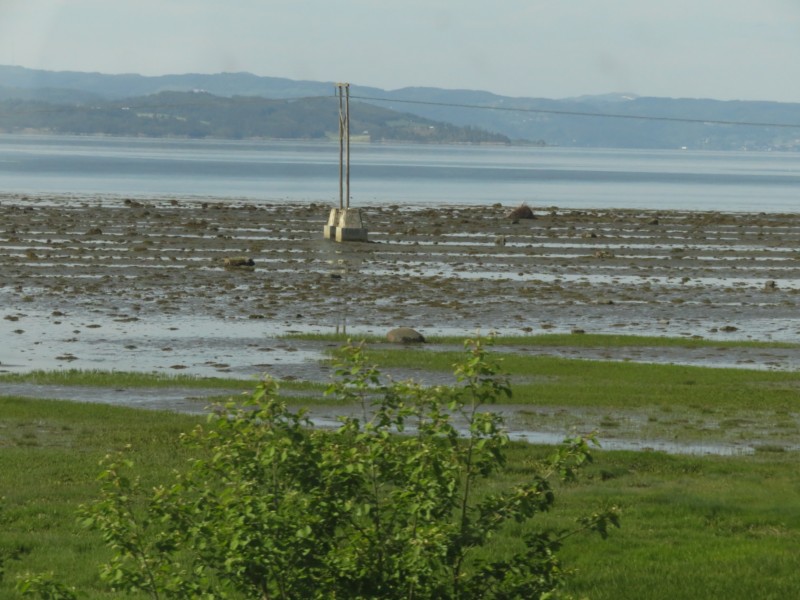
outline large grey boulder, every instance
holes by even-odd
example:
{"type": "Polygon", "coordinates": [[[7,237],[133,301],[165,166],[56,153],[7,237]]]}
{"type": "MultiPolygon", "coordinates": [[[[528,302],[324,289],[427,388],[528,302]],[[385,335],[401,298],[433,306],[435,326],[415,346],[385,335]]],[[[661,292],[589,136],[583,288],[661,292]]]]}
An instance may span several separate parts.
{"type": "Polygon", "coordinates": [[[411,328],[407,327],[401,327],[390,330],[387,334],[387,340],[392,343],[400,343],[404,344],[419,343],[425,343],[425,339],[423,335],[411,328]]]}

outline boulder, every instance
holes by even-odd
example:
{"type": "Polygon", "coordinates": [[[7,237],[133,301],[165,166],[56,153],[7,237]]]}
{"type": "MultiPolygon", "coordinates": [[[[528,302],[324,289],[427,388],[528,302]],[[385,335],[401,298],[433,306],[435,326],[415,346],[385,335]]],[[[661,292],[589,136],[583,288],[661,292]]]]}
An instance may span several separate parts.
{"type": "Polygon", "coordinates": [[[536,219],[532,209],[524,203],[507,214],[507,218],[518,220],[519,219],[536,219]]]}
{"type": "Polygon", "coordinates": [[[387,340],[392,343],[412,344],[413,343],[425,343],[425,339],[423,335],[411,328],[407,327],[400,327],[390,330],[387,334],[387,340]]]}
{"type": "Polygon", "coordinates": [[[593,256],[596,258],[602,259],[613,258],[615,256],[613,252],[609,250],[596,250],[593,256]]]}
{"type": "Polygon", "coordinates": [[[249,257],[240,256],[236,257],[228,257],[224,259],[224,266],[227,268],[231,268],[252,267],[255,265],[255,261],[249,257]]]}

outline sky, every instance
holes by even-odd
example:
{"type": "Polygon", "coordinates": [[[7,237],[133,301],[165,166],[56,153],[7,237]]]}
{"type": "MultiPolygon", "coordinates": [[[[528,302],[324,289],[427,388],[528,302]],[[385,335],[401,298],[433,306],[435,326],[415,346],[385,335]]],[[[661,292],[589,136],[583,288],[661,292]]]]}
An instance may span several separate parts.
{"type": "Polygon", "coordinates": [[[327,82],[345,82],[391,90],[413,86],[484,90],[507,96],[563,98],[592,94],[625,93],[647,96],[800,102],[800,0],[191,0],[0,0],[0,64],[42,69],[154,75],[184,73],[250,72],[257,75],[327,82]]]}

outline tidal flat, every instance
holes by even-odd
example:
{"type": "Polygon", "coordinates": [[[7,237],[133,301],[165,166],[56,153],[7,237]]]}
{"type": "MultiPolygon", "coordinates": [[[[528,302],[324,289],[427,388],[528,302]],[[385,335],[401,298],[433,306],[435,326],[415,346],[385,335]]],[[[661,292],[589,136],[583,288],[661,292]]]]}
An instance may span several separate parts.
{"type": "MultiPolygon", "coordinates": [[[[576,210],[530,204],[535,219],[510,219],[511,205],[425,207],[396,205],[361,208],[370,242],[340,244],[322,238],[330,206],[318,202],[284,203],[170,197],[150,198],[0,195],[0,339],[0,374],[69,369],[177,374],[253,381],[265,373],[284,381],[328,382],[332,372],[326,356],[339,344],[325,335],[383,338],[390,328],[410,325],[428,337],[466,338],[493,333],[517,338],[515,345],[496,349],[522,356],[794,372],[800,367],[798,300],[800,292],[800,214],[619,210],[576,210]],[[684,345],[583,344],[593,334],[661,337],[688,341],[684,345]],[[563,334],[576,343],[541,344],[544,334],[563,334]],[[248,264],[233,268],[225,260],[244,257],[248,264]],[[729,343],[763,341],[762,346],[729,343]]],[[[622,448],[664,448],[675,432],[664,424],[684,419],[682,448],[704,454],[713,424],[700,413],[690,418],[585,408],[580,423],[605,432],[606,443],[617,440],[622,448]]],[[[4,393],[101,401],[140,406],[197,410],[205,396],[197,391],[105,392],[72,386],[68,392],[53,386],[20,388],[4,382],[4,393]]],[[[727,427],[724,441],[736,440],[726,454],[768,445],[772,429],[754,427],[751,414],[720,415],[727,427]]],[[[538,434],[558,437],[575,422],[575,411],[552,406],[538,410],[538,434]]],[[[421,377],[425,369],[387,369],[389,375],[421,377]]],[[[520,439],[540,439],[524,435],[525,411],[514,412],[520,439]]],[[[781,440],[780,449],[795,447],[791,436],[781,440]]],[[[793,432],[797,426],[794,411],[788,411],[793,432]]]]}
{"type": "MultiPolygon", "coordinates": [[[[370,243],[336,243],[322,238],[330,206],[319,203],[260,203],[210,199],[0,195],[0,337],[0,371],[65,368],[171,372],[246,378],[268,371],[280,378],[307,378],[318,370],[325,343],[284,340],[285,334],[345,332],[353,336],[382,336],[394,326],[411,326],[427,336],[526,335],[579,332],[731,340],[796,341],[800,332],[800,214],[775,214],[751,213],[562,209],[531,204],[535,219],[510,219],[512,205],[422,207],[397,205],[361,208],[370,243]],[[226,268],[225,258],[252,258],[252,266],[226,268]]],[[[650,350],[641,348],[583,349],[577,347],[558,350],[566,355],[617,360],[684,362],[716,366],[795,370],[800,363],[798,349],[746,349],[650,350]]]]}

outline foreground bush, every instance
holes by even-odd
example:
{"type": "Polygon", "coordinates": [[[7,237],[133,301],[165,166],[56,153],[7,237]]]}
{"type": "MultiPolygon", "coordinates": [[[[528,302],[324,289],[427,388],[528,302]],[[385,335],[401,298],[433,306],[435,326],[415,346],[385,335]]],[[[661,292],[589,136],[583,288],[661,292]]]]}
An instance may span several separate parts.
{"type": "MultiPolygon", "coordinates": [[[[103,468],[101,500],[81,510],[85,525],[99,530],[114,552],[113,560],[102,568],[102,577],[117,591],[143,592],[153,598],[289,598],[293,599],[370,598],[505,599],[546,597],[559,588],[564,576],[556,554],[563,538],[575,532],[528,532],[509,556],[488,560],[476,556],[494,534],[509,526],[519,527],[553,505],[552,477],[571,477],[590,457],[585,439],[570,440],[524,485],[488,494],[478,484],[503,469],[508,441],[501,418],[485,408],[510,394],[510,388],[480,342],[468,342],[464,361],[456,367],[457,387],[426,388],[410,382],[385,384],[377,371],[366,364],[362,346],[347,346],[329,393],[340,401],[361,407],[361,416],[344,418],[334,432],[313,428],[303,412],[292,412],[278,398],[274,381],[262,381],[245,406],[231,402],[184,439],[195,447],[197,456],[173,484],[148,491],[141,489],[125,456],[108,457],[103,468]]],[[[606,535],[608,525],[618,523],[614,510],[590,516],[575,527],[606,535]]],[[[46,591],[41,582],[27,581],[26,592],[46,591]]]]}

